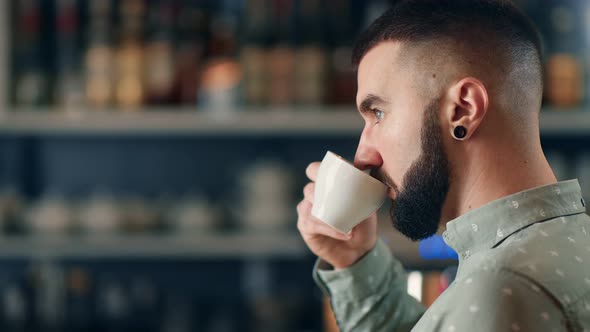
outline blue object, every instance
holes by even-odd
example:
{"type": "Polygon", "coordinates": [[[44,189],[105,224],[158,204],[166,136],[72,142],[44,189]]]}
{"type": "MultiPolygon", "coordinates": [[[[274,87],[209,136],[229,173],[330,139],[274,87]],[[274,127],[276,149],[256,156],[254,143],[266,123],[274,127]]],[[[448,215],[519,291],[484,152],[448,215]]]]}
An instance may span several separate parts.
{"type": "Polygon", "coordinates": [[[458,256],[456,252],[444,242],[443,238],[439,235],[435,235],[433,236],[421,241],[419,245],[419,251],[420,257],[427,260],[446,259],[458,259],[458,256]]]}

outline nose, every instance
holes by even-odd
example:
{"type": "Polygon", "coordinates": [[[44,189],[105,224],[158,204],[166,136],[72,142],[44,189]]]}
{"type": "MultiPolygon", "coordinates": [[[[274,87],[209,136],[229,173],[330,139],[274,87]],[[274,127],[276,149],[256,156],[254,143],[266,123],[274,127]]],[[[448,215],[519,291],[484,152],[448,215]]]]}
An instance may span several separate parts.
{"type": "Polygon", "coordinates": [[[373,169],[377,169],[381,167],[383,163],[382,158],[370,136],[370,131],[364,130],[361,136],[357,149],[354,160],[354,165],[358,168],[362,170],[373,169]]]}

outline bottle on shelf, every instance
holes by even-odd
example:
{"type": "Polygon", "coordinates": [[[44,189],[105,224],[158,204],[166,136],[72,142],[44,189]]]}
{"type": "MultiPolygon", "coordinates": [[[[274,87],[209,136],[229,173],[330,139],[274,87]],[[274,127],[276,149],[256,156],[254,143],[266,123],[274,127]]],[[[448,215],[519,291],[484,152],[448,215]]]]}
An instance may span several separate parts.
{"type": "Polygon", "coordinates": [[[114,98],[114,56],[111,24],[112,26],[111,17],[112,12],[111,1],[105,0],[90,0],[88,4],[88,20],[87,37],[88,45],[85,54],[84,67],[85,65],[85,85],[86,103],[94,109],[103,110],[107,107],[112,105],[114,98]]]}
{"type": "Polygon", "coordinates": [[[246,104],[252,106],[260,106],[266,104],[268,100],[269,77],[267,57],[268,53],[267,42],[268,44],[268,35],[271,28],[268,0],[247,0],[245,8],[245,19],[243,29],[243,39],[242,46],[240,50],[240,60],[244,75],[243,93],[246,104]]]}
{"type": "Polygon", "coordinates": [[[211,20],[210,24],[211,37],[208,44],[208,53],[210,57],[203,67],[199,86],[198,105],[201,109],[211,111],[213,116],[220,118],[230,117],[238,110],[240,105],[241,85],[243,76],[240,64],[236,61],[237,47],[236,37],[237,33],[238,9],[241,3],[234,1],[227,1],[222,4],[211,20]]]}
{"type": "MultiPolygon", "coordinates": [[[[332,32],[331,41],[332,47],[329,56],[329,65],[330,75],[328,91],[328,103],[338,105],[354,105],[356,92],[356,74],[355,70],[351,65],[352,46],[353,42],[352,37],[354,28],[352,24],[350,3],[346,1],[330,3],[327,15],[332,32]]],[[[381,8],[382,1],[377,2],[371,1],[369,3],[366,16],[370,16],[374,14],[374,8],[381,8]]]]}
{"type": "Polygon", "coordinates": [[[115,96],[117,104],[124,111],[137,111],[143,103],[145,97],[143,73],[144,73],[144,51],[143,47],[145,8],[146,4],[144,0],[122,0],[118,2],[119,6],[119,34],[120,40],[115,55],[116,68],[115,89],[115,96]]]}
{"type": "Polygon", "coordinates": [[[67,317],[67,328],[64,330],[77,331],[88,331],[93,327],[94,313],[93,282],[92,276],[88,270],[80,266],[73,266],[67,270],[66,279],[66,308],[65,312],[67,317]]]}
{"type": "Polygon", "coordinates": [[[552,54],[548,60],[546,66],[545,98],[547,102],[554,106],[558,107],[562,110],[569,110],[578,105],[582,102],[584,95],[583,68],[580,62],[574,55],[568,54],[552,54]]]}
{"type": "Polygon", "coordinates": [[[67,290],[65,272],[63,268],[57,264],[43,260],[31,266],[29,274],[34,290],[32,300],[34,302],[37,330],[58,331],[68,327],[66,325],[67,311],[66,304],[67,290]]]}
{"type": "Polygon", "coordinates": [[[293,178],[287,167],[285,167],[282,163],[274,161],[260,161],[245,169],[241,174],[238,189],[239,202],[236,206],[235,216],[245,231],[280,232],[288,231],[289,226],[295,218],[292,211],[293,201],[292,193],[293,185],[293,178]]]}
{"type": "Polygon", "coordinates": [[[25,208],[25,201],[21,194],[13,187],[7,187],[0,190],[0,225],[3,233],[7,235],[22,234],[25,232],[25,227],[23,224],[23,215],[25,208]]]}
{"type": "Polygon", "coordinates": [[[83,202],[78,210],[78,217],[79,227],[81,232],[90,235],[112,235],[118,233],[122,228],[124,217],[124,212],[122,211],[121,206],[113,195],[102,192],[95,192],[83,202]]]}
{"type": "Polygon", "coordinates": [[[174,60],[175,54],[173,39],[174,30],[173,25],[176,18],[176,9],[173,2],[169,1],[159,0],[151,3],[148,12],[148,39],[145,50],[145,83],[146,103],[150,105],[166,105],[174,102],[174,92],[176,77],[176,73],[174,60]]]}
{"type": "Polygon", "coordinates": [[[123,202],[120,207],[122,210],[124,215],[123,224],[123,230],[131,234],[137,234],[153,232],[159,228],[160,216],[155,206],[154,206],[145,198],[138,196],[132,196],[122,201],[123,202]]]}
{"type": "Polygon", "coordinates": [[[81,55],[78,41],[79,39],[78,33],[80,26],[79,12],[78,3],[74,0],[56,0],[56,48],[57,56],[55,98],[56,102],[59,107],[68,111],[79,110],[84,102],[83,80],[81,76],[81,55]]]}
{"type": "Polygon", "coordinates": [[[176,57],[177,97],[178,102],[182,105],[188,105],[192,106],[196,105],[199,85],[199,78],[201,73],[204,60],[207,41],[207,32],[209,25],[208,20],[209,20],[207,11],[201,8],[199,4],[189,0],[184,0],[181,4],[181,9],[179,10],[176,29],[178,38],[176,57]]]}
{"type": "MultiPolygon", "coordinates": [[[[295,59],[295,82],[294,86],[296,103],[303,105],[321,105],[324,101],[325,95],[327,68],[327,48],[322,31],[322,13],[319,0],[306,0],[299,2],[300,36],[301,44],[296,53],[295,59]]],[[[330,5],[336,6],[340,6],[341,2],[329,2],[330,5]]],[[[346,17],[339,17],[340,20],[345,21],[346,17]]]]}
{"type": "Polygon", "coordinates": [[[121,332],[128,331],[131,318],[131,311],[129,294],[128,290],[120,276],[109,273],[108,276],[99,276],[96,288],[96,297],[97,319],[102,330],[113,332],[121,332]]]}
{"type": "Polygon", "coordinates": [[[41,0],[25,0],[21,1],[13,2],[15,9],[15,14],[13,35],[14,45],[13,58],[14,74],[14,100],[17,107],[34,107],[45,106],[48,102],[48,89],[49,85],[46,65],[43,60],[45,59],[42,44],[42,35],[41,26],[44,18],[41,9],[41,0]]]}
{"type": "Polygon", "coordinates": [[[221,219],[218,211],[203,195],[193,195],[189,194],[182,198],[167,211],[166,221],[172,231],[182,235],[210,233],[217,231],[221,228],[221,219]]]}
{"type": "Polygon", "coordinates": [[[71,203],[63,195],[53,192],[49,192],[41,197],[38,201],[31,205],[25,215],[25,221],[27,226],[27,230],[33,235],[61,237],[70,233],[75,222],[75,212],[71,203]]]}
{"type": "Polygon", "coordinates": [[[549,37],[551,41],[550,53],[547,59],[545,67],[545,87],[544,96],[546,102],[563,110],[573,109],[573,107],[580,105],[584,97],[584,65],[581,59],[581,52],[580,45],[584,44],[579,40],[581,31],[579,21],[576,16],[576,9],[571,1],[555,3],[548,11],[550,27],[550,33],[549,37]]]}
{"type": "Polygon", "coordinates": [[[272,7],[274,12],[272,16],[274,20],[274,32],[273,41],[266,58],[268,62],[269,96],[269,104],[276,106],[285,106],[292,105],[294,101],[295,65],[295,56],[296,54],[294,42],[294,0],[275,0],[272,7]]]}

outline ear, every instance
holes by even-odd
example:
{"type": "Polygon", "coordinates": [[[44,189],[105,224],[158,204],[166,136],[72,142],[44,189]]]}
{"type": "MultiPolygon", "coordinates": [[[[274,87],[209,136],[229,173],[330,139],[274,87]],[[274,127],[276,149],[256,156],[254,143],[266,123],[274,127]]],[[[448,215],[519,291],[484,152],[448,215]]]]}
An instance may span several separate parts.
{"type": "Polygon", "coordinates": [[[456,138],[453,132],[457,127],[461,126],[466,129],[466,135],[460,140],[467,140],[475,133],[487,112],[489,103],[488,94],[484,85],[478,80],[472,77],[467,77],[452,85],[448,91],[448,95],[451,106],[445,110],[443,121],[447,122],[450,129],[450,134],[456,138]]]}

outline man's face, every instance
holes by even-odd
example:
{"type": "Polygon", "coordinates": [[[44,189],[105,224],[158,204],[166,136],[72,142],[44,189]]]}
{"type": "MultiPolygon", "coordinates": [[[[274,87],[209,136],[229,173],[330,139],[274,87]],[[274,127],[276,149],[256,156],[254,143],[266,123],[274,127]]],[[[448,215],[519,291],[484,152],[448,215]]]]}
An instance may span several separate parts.
{"type": "Polygon", "coordinates": [[[392,201],[391,215],[393,224],[401,233],[414,240],[422,239],[432,235],[437,231],[443,206],[449,187],[449,171],[448,162],[443,143],[438,111],[440,104],[438,96],[423,97],[423,92],[429,83],[419,76],[432,74],[413,70],[407,66],[408,62],[402,58],[399,43],[380,43],[366,54],[359,66],[357,104],[365,121],[365,125],[355,159],[355,164],[362,169],[372,169],[373,174],[390,186],[389,196],[392,201]]]}

